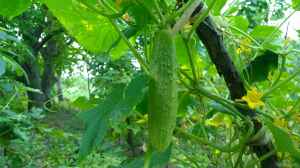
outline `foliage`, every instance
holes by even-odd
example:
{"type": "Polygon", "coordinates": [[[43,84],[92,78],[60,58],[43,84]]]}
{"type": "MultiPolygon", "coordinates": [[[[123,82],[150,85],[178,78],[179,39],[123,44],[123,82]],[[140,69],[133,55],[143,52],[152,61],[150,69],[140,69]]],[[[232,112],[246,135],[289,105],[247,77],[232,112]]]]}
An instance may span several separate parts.
{"type": "Polygon", "coordinates": [[[299,10],[300,0],[287,1],[271,0],[240,1],[210,0],[203,1],[207,6],[200,11],[199,4],[203,5],[202,1],[148,0],[66,0],[59,2],[52,0],[21,1],[17,0],[8,1],[0,0],[0,167],[109,167],[113,168],[132,167],[158,168],[163,167],[263,167],[263,161],[275,157],[276,163],[283,167],[299,167],[300,159],[300,117],[299,38],[290,39],[280,27],[291,17],[286,15],[286,10],[294,12],[299,10]],[[170,37],[175,38],[170,49],[168,38],[156,39],[157,32],[167,28],[170,32],[170,37]],[[158,151],[150,145],[153,140],[157,142],[167,141],[168,147],[158,151]],[[260,153],[256,151],[259,147],[271,149],[266,153],[260,153]],[[153,82],[160,82],[161,89],[153,88],[153,82]],[[167,140],[157,135],[161,133],[168,134],[167,140]],[[154,122],[152,116],[153,112],[159,112],[154,122]],[[239,98],[234,97],[232,92],[240,92],[239,98]],[[274,27],[272,21],[283,21],[274,27]],[[179,108],[171,113],[170,106],[179,108]],[[154,129],[158,134],[152,134],[150,129],[154,129]],[[205,30],[207,37],[200,36],[205,30]],[[233,84],[234,79],[240,87],[233,84]]]}

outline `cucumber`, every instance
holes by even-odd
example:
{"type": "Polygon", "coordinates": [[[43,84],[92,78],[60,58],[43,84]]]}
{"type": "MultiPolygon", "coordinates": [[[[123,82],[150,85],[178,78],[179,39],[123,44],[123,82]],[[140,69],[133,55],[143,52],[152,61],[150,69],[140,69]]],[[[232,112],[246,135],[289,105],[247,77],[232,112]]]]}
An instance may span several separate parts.
{"type": "Polygon", "coordinates": [[[148,124],[149,134],[150,148],[161,152],[165,150],[170,144],[172,139],[172,135],[176,124],[177,102],[177,72],[176,49],[175,40],[171,30],[167,29],[163,29],[157,32],[156,32],[153,43],[152,54],[150,62],[151,74],[152,79],[150,80],[149,89],[149,100],[148,109],[149,115],[148,124]]]}

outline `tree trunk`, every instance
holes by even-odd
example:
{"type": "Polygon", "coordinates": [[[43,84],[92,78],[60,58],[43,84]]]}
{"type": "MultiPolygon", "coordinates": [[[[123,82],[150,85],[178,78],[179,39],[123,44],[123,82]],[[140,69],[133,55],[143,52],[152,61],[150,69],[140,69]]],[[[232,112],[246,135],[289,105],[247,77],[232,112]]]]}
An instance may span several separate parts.
{"type": "Polygon", "coordinates": [[[47,45],[43,51],[42,50],[42,54],[44,61],[44,70],[42,78],[42,90],[45,96],[45,102],[48,108],[49,107],[51,106],[50,98],[51,100],[51,90],[53,86],[55,83],[55,78],[54,71],[55,67],[54,60],[56,56],[58,56],[59,53],[58,44],[55,39],[52,39],[48,41],[47,45]]]}
{"type": "Polygon", "coordinates": [[[64,100],[63,92],[62,87],[61,75],[58,75],[57,77],[57,81],[56,85],[57,87],[58,101],[60,102],[64,100]]]}
{"type": "Polygon", "coordinates": [[[44,94],[45,98],[45,102],[47,106],[50,105],[51,91],[51,89],[53,85],[55,80],[54,73],[54,66],[53,61],[50,55],[49,57],[45,57],[44,62],[44,71],[42,77],[42,90],[44,94]]]}
{"type": "MultiPolygon", "coordinates": [[[[23,67],[27,73],[29,79],[29,83],[27,85],[28,87],[42,91],[41,84],[41,80],[39,68],[37,62],[37,60],[33,59],[35,60],[30,60],[26,63],[23,66],[23,67]]],[[[27,92],[28,98],[28,109],[29,111],[32,107],[36,107],[41,108],[43,107],[44,98],[44,95],[40,93],[29,91],[27,92]]]]}
{"type": "MultiPolygon", "coordinates": [[[[225,48],[223,38],[220,32],[218,31],[210,17],[207,17],[204,22],[203,22],[197,27],[196,32],[199,38],[205,46],[212,61],[215,65],[220,76],[223,76],[228,88],[230,92],[231,98],[233,100],[239,99],[246,94],[246,90],[237,70],[230,57],[228,52],[225,48]]],[[[259,158],[270,152],[274,150],[274,147],[270,141],[269,143],[258,146],[250,146],[259,158]]],[[[261,162],[261,168],[275,168],[279,167],[278,163],[278,159],[275,153],[269,157],[261,162]]],[[[256,132],[260,130],[262,126],[262,124],[254,118],[256,114],[254,110],[250,110],[244,111],[246,110],[239,109],[240,112],[245,115],[251,116],[255,127],[256,132]]],[[[196,10],[194,14],[198,13],[202,9],[203,5],[202,3],[196,10]]]]}

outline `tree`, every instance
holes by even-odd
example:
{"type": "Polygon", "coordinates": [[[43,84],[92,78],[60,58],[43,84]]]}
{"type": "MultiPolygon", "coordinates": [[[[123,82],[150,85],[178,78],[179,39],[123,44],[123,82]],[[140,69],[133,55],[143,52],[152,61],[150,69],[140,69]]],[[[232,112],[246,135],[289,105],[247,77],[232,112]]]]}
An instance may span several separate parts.
{"type": "Polygon", "coordinates": [[[51,90],[53,86],[57,81],[56,77],[56,73],[62,73],[56,71],[56,60],[60,59],[60,58],[67,48],[68,44],[64,43],[69,39],[64,35],[64,31],[63,29],[52,15],[48,11],[48,9],[44,6],[39,4],[35,4],[30,7],[30,9],[21,15],[15,18],[11,21],[3,19],[2,23],[3,27],[9,28],[21,38],[24,45],[28,51],[27,53],[17,53],[27,58],[25,59],[16,58],[18,63],[22,65],[28,76],[29,82],[28,84],[24,79],[21,79],[24,84],[31,88],[40,90],[42,93],[28,91],[28,96],[29,100],[28,107],[30,110],[33,107],[43,107],[45,103],[50,103],[51,95],[51,90]]]}
{"type": "MultiPolygon", "coordinates": [[[[170,164],[171,157],[178,162],[184,162],[180,157],[181,153],[194,167],[201,167],[200,157],[180,145],[188,143],[188,148],[198,147],[199,153],[204,152],[212,165],[224,167],[278,167],[282,164],[298,165],[300,152],[296,144],[298,136],[296,115],[299,104],[299,84],[296,80],[300,72],[296,67],[298,59],[293,55],[300,52],[283,34],[280,27],[286,20],[278,26],[267,25],[271,12],[266,0],[251,2],[250,6],[242,5],[241,11],[236,7],[249,2],[231,3],[226,11],[222,10],[227,1],[173,1],[165,0],[143,1],[116,1],[112,0],[102,1],[66,0],[59,3],[53,0],[44,0],[42,10],[46,10],[47,17],[43,14],[41,22],[47,21],[47,25],[38,23],[36,29],[20,29],[22,38],[32,52],[35,59],[26,59],[24,68],[27,72],[31,83],[30,87],[42,90],[44,95],[49,100],[51,87],[54,83],[55,72],[59,77],[65,66],[58,66],[54,60],[59,53],[67,52],[66,57],[72,54],[80,56],[87,71],[88,98],[80,97],[73,102],[82,112],[78,115],[86,123],[86,130],[82,138],[79,151],[79,160],[83,160],[95,149],[100,149],[103,144],[125,137],[128,147],[134,155],[138,154],[143,155],[120,165],[126,167],[165,167],[170,164]],[[71,47],[67,51],[68,41],[64,36],[59,35],[61,26],[73,37],[79,47],[71,47]],[[146,148],[141,152],[135,153],[134,139],[146,144],[146,148]],[[263,11],[257,16],[253,14],[254,9],[263,11]],[[42,58],[44,67],[41,72],[39,58],[42,58]],[[48,15],[55,16],[60,24],[58,30],[56,20],[48,15]],[[180,153],[172,157],[174,151],[180,153]],[[280,103],[287,98],[286,104],[280,103]],[[282,153],[288,155],[279,158],[282,153]]],[[[299,1],[292,1],[293,11],[299,10],[299,1]]],[[[285,3],[278,2],[279,6],[285,3]]],[[[26,12],[20,16],[26,16],[26,12]]]]}

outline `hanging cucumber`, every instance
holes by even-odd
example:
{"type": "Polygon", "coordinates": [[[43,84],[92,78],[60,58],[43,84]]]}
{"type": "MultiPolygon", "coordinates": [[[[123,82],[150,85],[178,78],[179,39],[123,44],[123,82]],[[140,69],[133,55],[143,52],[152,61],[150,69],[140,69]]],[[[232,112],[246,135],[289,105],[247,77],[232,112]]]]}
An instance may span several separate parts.
{"type": "Polygon", "coordinates": [[[151,66],[151,74],[152,78],[150,82],[149,91],[149,119],[148,123],[149,129],[149,135],[150,147],[158,151],[163,151],[170,145],[174,128],[176,124],[177,100],[177,72],[176,51],[175,40],[171,30],[167,29],[157,31],[154,38],[153,45],[152,54],[150,68],[151,66]]]}

